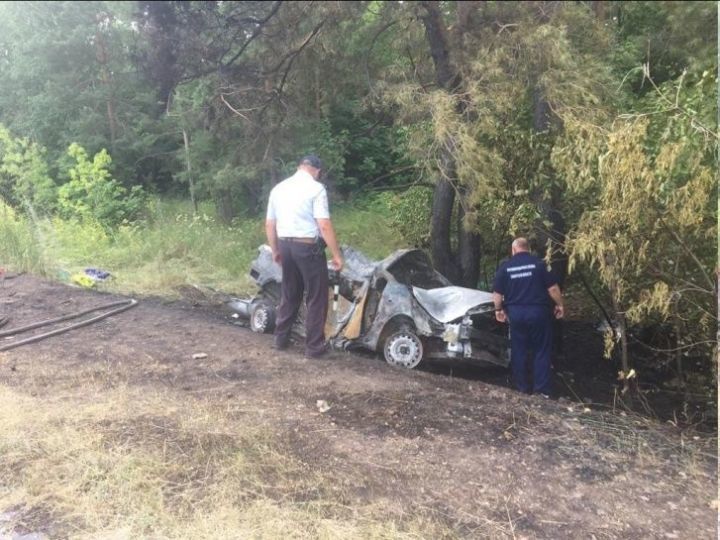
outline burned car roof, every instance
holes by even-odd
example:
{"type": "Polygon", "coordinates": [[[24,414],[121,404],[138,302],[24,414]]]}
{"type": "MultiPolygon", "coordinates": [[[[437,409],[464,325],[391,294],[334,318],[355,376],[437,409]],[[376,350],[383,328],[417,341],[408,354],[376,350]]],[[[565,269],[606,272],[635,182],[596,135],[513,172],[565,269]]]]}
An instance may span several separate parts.
{"type": "MultiPolygon", "coordinates": [[[[485,311],[492,302],[492,293],[452,285],[445,277],[434,269],[428,256],[424,251],[417,249],[405,249],[397,250],[378,262],[371,259],[357,249],[347,246],[342,247],[345,264],[340,273],[340,277],[358,284],[389,272],[393,279],[411,288],[416,299],[427,313],[441,323],[447,323],[459,319],[475,308],[477,313],[485,311]]],[[[281,283],[282,273],[280,266],[273,261],[270,247],[262,244],[259,248],[259,255],[252,265],[251,275],[261,287],[270,282],[281,283]]]]}

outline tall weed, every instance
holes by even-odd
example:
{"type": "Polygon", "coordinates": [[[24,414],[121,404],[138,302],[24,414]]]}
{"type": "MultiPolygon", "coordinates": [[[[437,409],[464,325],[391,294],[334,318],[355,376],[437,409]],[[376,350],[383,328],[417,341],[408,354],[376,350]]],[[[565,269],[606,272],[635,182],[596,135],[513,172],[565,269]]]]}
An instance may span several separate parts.
{"type": "Polygon", "coordinates": [[[47,273],[49,265],[41,236],[38,231],[29,220],[18,214],[0,199],[0,266],[15,270],[35,273],[43,275],[47,273]]]}
{"type": "MultiPolygon", "coordinates": [[[[244,294],[252,291],[254,286],[248,275],[250,264],[257,254],[257,247],[265,242],[263,219],[237,219],[230,226],[219,223],[211,204],[201,204],[199,212],[193,216],[190,204],[184,201],[153,199],[149,204],[146,218],[139,222],[122,224],[110,229],[92,220],[71,220],[58,217],[30,219],[14,212],[9,206],[0,206],[0,265],[51,277],[67,277],[90,266],[109,271],[114,277],[107,287],[119,292],[173,296],[179,287],[186,284],[206,286],[232,294],[244,294]]],[[[403,241],[390,224],[380,207],[367,202],[342,205],[334,209],[333,217],[341,244],[352,245],[378,260],[403,245],[403,241]]]]}

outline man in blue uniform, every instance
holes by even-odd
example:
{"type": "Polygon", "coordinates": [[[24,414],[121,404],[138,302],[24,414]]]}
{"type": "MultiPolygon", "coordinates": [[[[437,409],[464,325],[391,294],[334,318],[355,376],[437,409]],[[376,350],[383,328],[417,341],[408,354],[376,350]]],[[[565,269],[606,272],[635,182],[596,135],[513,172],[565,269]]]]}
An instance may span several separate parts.
{"type": "Polygon", "coordinates": [[[522,392],[540,394],[548,398],[552,391],[551,361],[552,339],[552,315],[559,319],[564,315],[563,299],[557,281],[547,267],[543,260],[529,253],[528,241],[524,238],[516,238],[512,244],[512,257],[500,265],[494,280],[493,291],[496,320],[500,322],[510,321],[511,367],[516,387],[522,392]],[[532,383],[528,380],[527,357],[532,353],[532,383]]]}

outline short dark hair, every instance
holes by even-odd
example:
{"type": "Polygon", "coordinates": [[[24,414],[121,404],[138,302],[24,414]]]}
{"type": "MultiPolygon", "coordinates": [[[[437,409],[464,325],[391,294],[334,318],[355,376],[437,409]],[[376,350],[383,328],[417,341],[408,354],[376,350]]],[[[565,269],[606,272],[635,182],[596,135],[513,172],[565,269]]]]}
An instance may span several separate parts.
{"type": "Polygon", "coordinates": [[[317,169],[322,169],[322,162],[318,156],[313,154],[310,154],[305,156],[299,161],[298,165],[309,165],[317,169]]]}

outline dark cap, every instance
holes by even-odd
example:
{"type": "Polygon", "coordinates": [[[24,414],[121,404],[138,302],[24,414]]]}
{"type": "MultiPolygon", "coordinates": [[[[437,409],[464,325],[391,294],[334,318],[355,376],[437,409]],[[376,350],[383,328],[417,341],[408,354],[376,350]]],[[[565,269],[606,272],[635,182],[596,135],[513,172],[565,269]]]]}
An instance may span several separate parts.
{"type": "Polygon", "coordinates": [[[299,162],[299,166],[300,165],[306,164],[317,169],[322,169],[322,163],[319,157],[313,154],[305,155],[299,162]]]}

